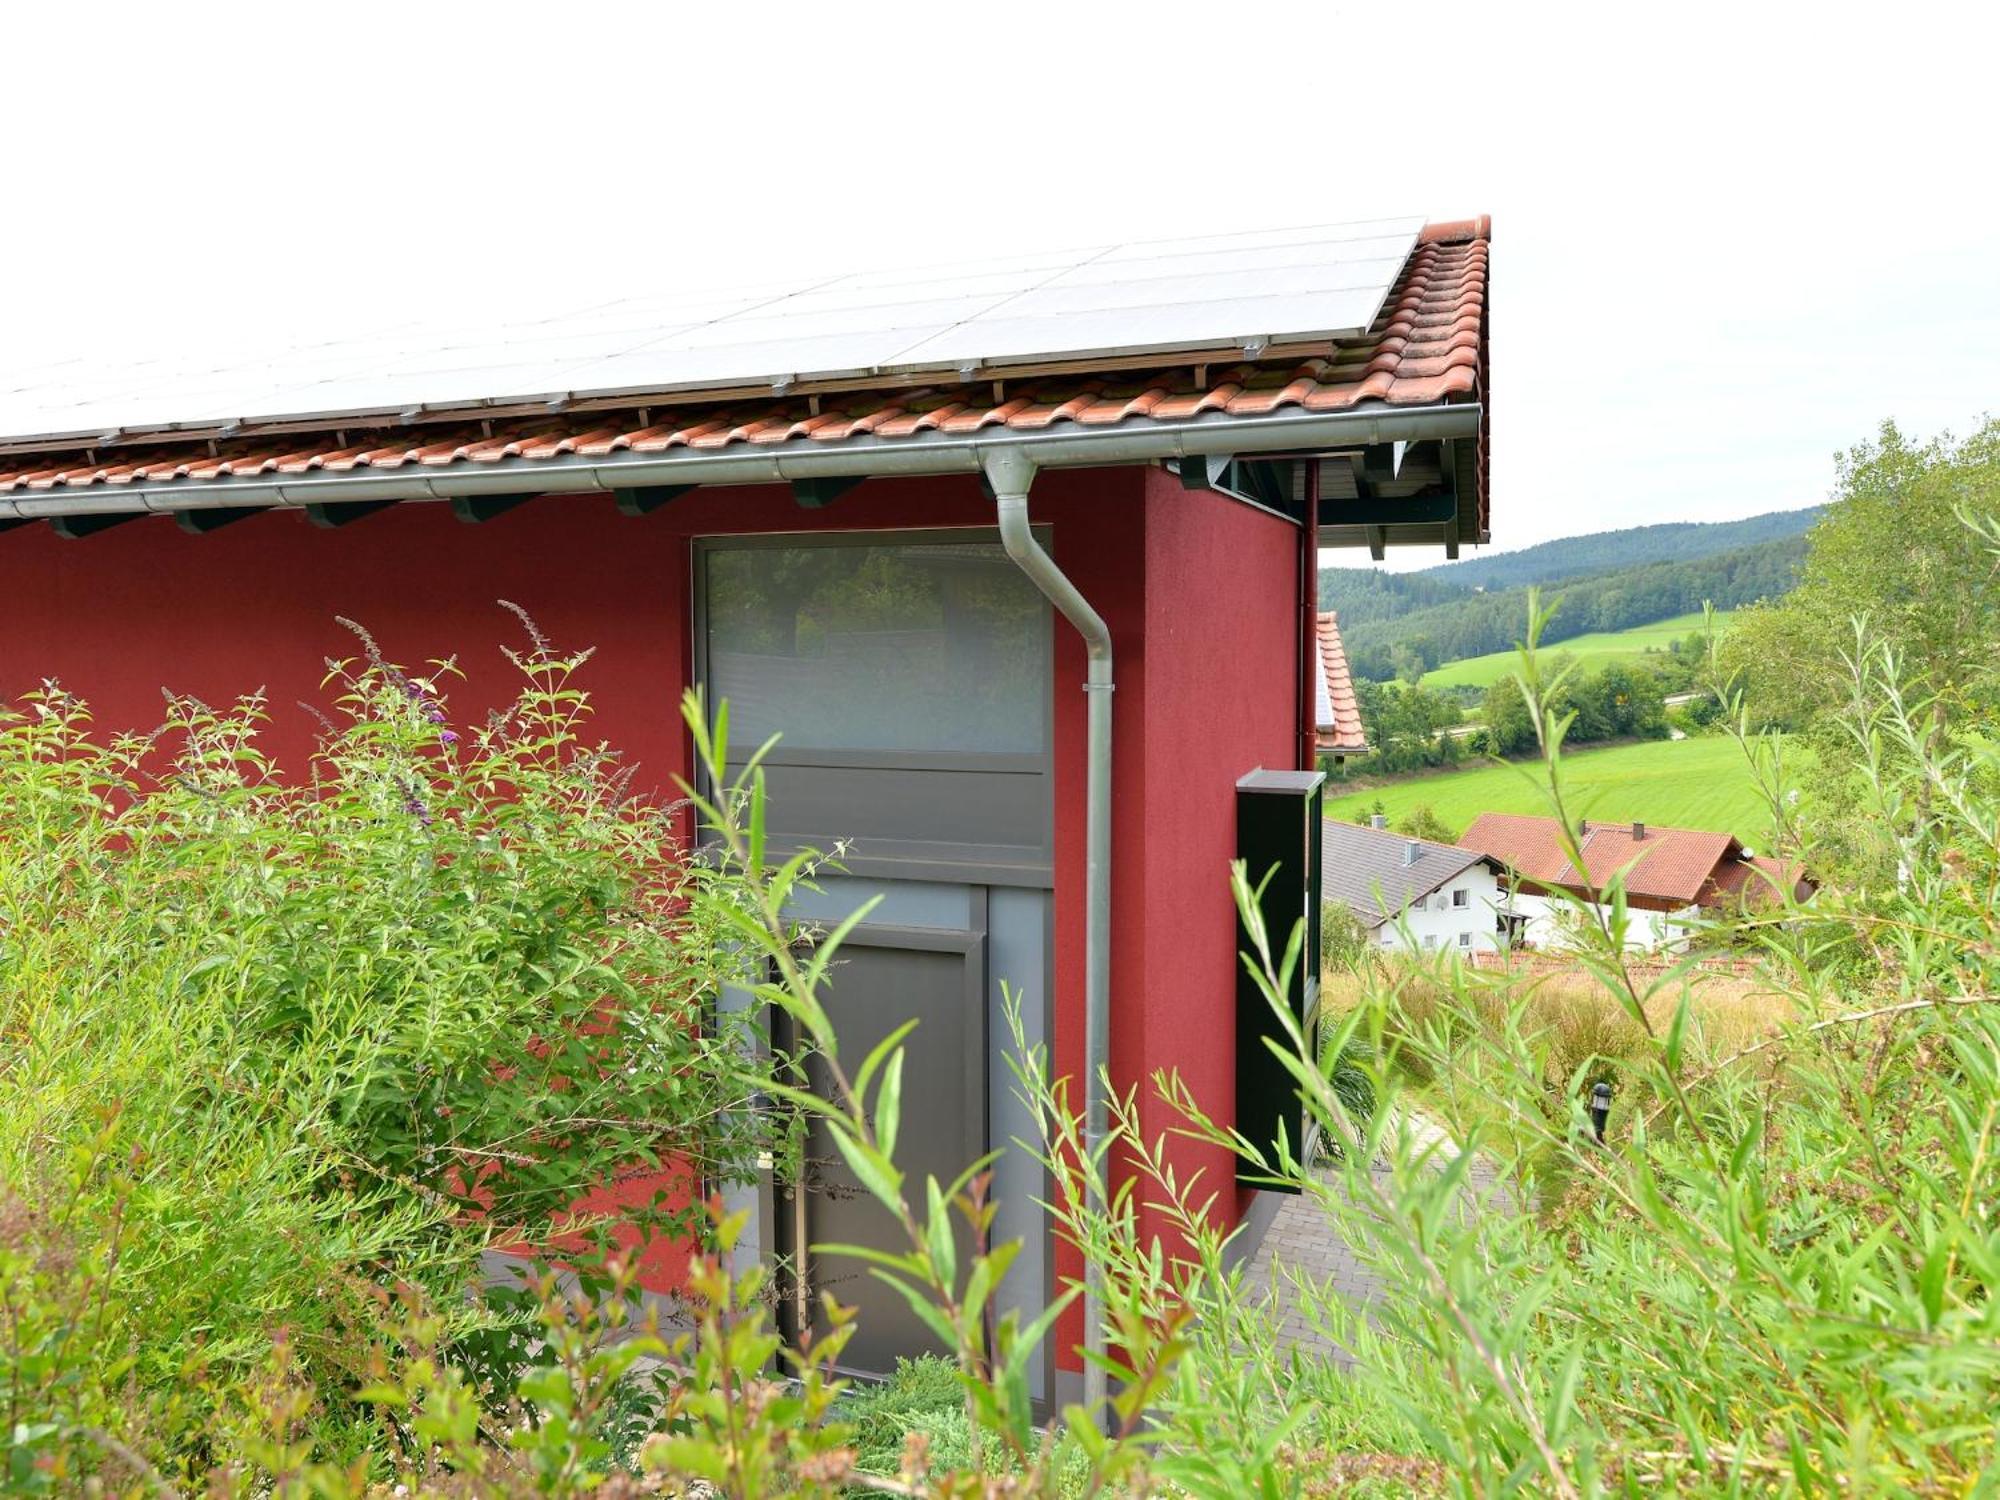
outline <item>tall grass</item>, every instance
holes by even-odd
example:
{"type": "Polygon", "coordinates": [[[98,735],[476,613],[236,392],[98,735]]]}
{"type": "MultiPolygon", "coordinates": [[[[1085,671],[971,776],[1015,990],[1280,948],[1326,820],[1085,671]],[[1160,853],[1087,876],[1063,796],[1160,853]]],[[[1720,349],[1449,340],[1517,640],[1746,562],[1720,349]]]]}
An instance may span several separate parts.
{"type": "Polygon", "coordinates": [[[1431,1083],[1453,1072],[1439,1067],[1467,1037],[1515,1030],[1540,1063],[1549,1111],[1565,1116],[1572,1082],[1581,1070],[1609,1080],[1623,1080],[1688,998],[1686,1048],[1691,1059],[1716,1059],[1778,1036],[1795,1011],[1781,984],[1687,967],[1671,984],[1643,997],[1636,1013],[1629,999],[1583,966],[1527,973],[1467,968],[1451,956],[1372,955],[1366,971],[1331,970],[1322,977],[1321,1003],[1330,1017],[1344,1017],[1365,1004],[1380,1001],[1392,1063],[1418,1082],[1431,1083]]]}

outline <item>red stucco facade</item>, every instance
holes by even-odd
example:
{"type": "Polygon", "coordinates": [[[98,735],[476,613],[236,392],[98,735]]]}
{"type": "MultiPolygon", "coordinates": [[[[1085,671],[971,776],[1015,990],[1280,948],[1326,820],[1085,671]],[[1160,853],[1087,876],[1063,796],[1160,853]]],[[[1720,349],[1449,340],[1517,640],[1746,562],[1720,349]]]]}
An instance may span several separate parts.
{"type": "MultiPolygon", "coordinates": [[[[518,601],[560,647],[597,647],[585,676],[602,736],[642,766],[641,781],[665,789],[688,762],[677,706],[690,664],[691,541],[713,533],[992,525],[992,507],[970,479],[870,480],[825,511],[802,511],[784,488],[700,490],[643,519],[620,516],[607,496],[547,497],[479,527],[461,524],[440,504],[404,504],[335,531],[314,530],[299,514],[271,513],[198,537],[152,517],[71,542],[37,525],[0,536],[0,693],[11,698],[51,676],[89,700],[102,728],[145,728],[157,722],[163,686],[218,702],[264,687],[273,713],[266,747],[286,769],[304,765],[315,726],[298,701],[320,702],[325,658],[356,651],[337,614],[362,621],[401,662],[455,654],[470,679],[452,690],[454,711],[471,718],[514,687],[499,646],[519,641],[519,624],[494,601],[518,601]]],[[[1116,659],[1112,1065],[1119,1088],[1174,1067],[1219,1117],[1233,1115],[1235,927],[1226,881],[1234,846],[1234,782],[1251,768],[1296,766],[1310,705],[1302,703],[1302,532],[1288,522],[1211,494],[1191,492],[1158,469],[1045,472],[1033,490],[1032,517],[1052,528],[1051,551],[1112,628],[1116,659]]],[[[1073,631],[1055,627],[1055,1053],[1061,1071],[1083,1067],[1084,652],[1073,631]]],[[[1200,1167],[1223,1206],[1239,1208],[1228,1156],[1177,1142],[1183,1173],[1200,1167]]]]}

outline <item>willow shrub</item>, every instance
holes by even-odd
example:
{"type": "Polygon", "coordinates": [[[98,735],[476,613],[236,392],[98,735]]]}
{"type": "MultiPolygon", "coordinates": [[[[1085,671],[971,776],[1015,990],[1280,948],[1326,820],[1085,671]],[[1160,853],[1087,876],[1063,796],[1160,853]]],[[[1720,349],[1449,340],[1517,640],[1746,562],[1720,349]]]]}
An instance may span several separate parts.
{"type": "Polygon", "coordinates": [[[559,655],[530,626],[518,697],[480,726],[455,725],[446,696],[452,663],[411,674],[386,661],[357,626],[365,654],[328,665],[332,709],[315,759],[283,776],[258,744],[266,707],[255,697],[222,709],[172,697],[158,732],[114,739],[94,733],[86,706],[51,684],[0,713],[0,1178],[22,1265],[83,1266],[84,1329],[68,1336],[66,1376],[17,1349],[0,1394],[17,1415],[89,1377],[121,1387],[144,1412],[155,1463],[205,1462],[204,1415],[283,1338],[287,1360],[314,1388],[313,1420],[333,1452],[368,1440],[351,1398],[373,1353],[383,1288],[415,1289],[445,1314],[452,1347],[493,1358],[496,1315],[465,1296],[490,1245],[564,1226],[582,1258],[608,1226],[572,1210],[588,1191],[626,1181],[622,1236],[684,1235],[700,1226],[688,1175],[739,1176],[757,1152],[734,1036],[711,1008],[735,961],[715,939],[712,900],[692,907],[671,810],[627,797],[622,767],[586,738],[588,702],[573,678],[583,658],[559,655]]]}
{"type": "MultiPolygon", "coordinates": [[[[1305,1315],[1353,1354],[1353,1370],[1276,1350],[1267,1316],[1221,1268],[1218,1238],[1199,1224],[1199,1199],[1152,1166],[1143,1192],[1177,1209],[1195,1253],[1187,1270],[1163,1275],[1087,1214],[1076,1220],[1121,1278],[1202,1309],[1166,1411],[1163,1450],[1213,1494],[1290,1454],[1297,1471],[1382,1477],[1414,1462],[1395,1483],[1459,1494],[1987,1494],[2000,1482],[1995,1416],[2000,1393],[2000,810],[1991,794],[2000,760],[1989,738],[1934,738],[1929,704],[1907,695],[1895,656],[1858,632],[1845,726],[1880,835],[1896,846],[1902,878],[1887,890],[1829,888],[1742,919],[1782,1013],[1771,1035],[1750,1039],[1705,1025],[1689,970],[1656,975],[1627,965],[1622,880],[1614,878],[1574,915],[1585,938],[1579,961],[1628,1021],[1607,1140],[1596,1145],[1584,1108],[1601,1059],[1575,1059],[1557,1112],[1549,1109],[1550,1028],[1535,1020],[1533,986],[1437,964],[1425,1024],[1409,1025],[1387,985],[1371,986],[1337,1029],[1376,1042],[1382,1109],[1357,1121],[1319,1072],[1287,1058],[1322,1128],[1362,1138],[1333,1173],[1303,1174],[1285,1151],[1265,1154],[1268,1173],[1298,1187],[1383,1280],[1366,1323],[1339,1297],[1301,1287],[1305,1315]]],[[[1552,711],[1531,628],[1517,681],[1539,728],[1548,811],[1577,829],[1561,763],[1566,720],[1552,711]]],[[[1797,835],[1774,745],[1753,740],[1740,702],[1734,714],[1786,836],[1797,835]]],[[[1300,955],[1259,931],[1252,967],[1274,982],[1300,955]]],[[[1225,1139],[1170,1077],[1160,1084],[1206,1134],[1225,1139]]]]}

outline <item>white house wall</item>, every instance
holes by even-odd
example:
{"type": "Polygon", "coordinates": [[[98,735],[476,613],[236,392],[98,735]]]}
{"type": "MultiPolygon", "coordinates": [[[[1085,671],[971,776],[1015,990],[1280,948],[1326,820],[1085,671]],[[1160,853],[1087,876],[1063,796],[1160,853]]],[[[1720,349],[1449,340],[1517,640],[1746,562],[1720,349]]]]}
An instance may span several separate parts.
{"type": "Polygon", "coordinates": [[[1388,950],[1413,948],[1448,949],[1460,952],[1496,951],[1501,946],[1496,915],[1503,899],[1497,877],[1484,864],[1475,864],[1429,894],[1420,910],[1413,904],[1405,913],[1409,942],[1393,918],[1379,922],[1370,935],[1376,947],[1388,950]],[[1461,908],[1452,906],[1452,892],[1464,891],[1467,904],[1461,908]],[[1461,934],[1469,935],[1469,941],[1461,942],[1461,934]]]}
{"type": "MultiPolygon", "coordinates": [[[[1560,951],[1574,946],[1574,930],[1582,910],[1572,902],[1557,902],[1543,896],[1518,893],[1511,901],[1511,910],[1527,919],[1523,938],[1530,947],[1544,951],[1560,951]]],[[[1691,905],[1668,913],[1628,907],[1626,946],[1639,952],[1681,948],[1687,941],[1700,908],[1691,905]]],[[[1600,909],[1607,918],[1608,908],[1600,909]]]]}

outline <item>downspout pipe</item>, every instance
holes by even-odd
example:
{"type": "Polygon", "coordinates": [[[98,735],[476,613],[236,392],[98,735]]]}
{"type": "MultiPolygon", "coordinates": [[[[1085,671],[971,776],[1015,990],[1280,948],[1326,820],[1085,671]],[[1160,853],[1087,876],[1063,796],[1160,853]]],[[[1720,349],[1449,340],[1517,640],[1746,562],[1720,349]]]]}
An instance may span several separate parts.
{"type": "MultiPolygon", "coordinates": [[[[1109,1061],[1112,834],[1112,741],[1113,647],[1108,625],[1032,535],[1027,498],[1037,467],[1025,451],[1017,448],[990,452],[981,463],[995,497],[999,530],[1007,554],[1083,638],[1087,655],[1086,813],[1085,942],[1085,1146],[1088,1189],[1095,1209],[1102,1210],[1105,1202],[1100,1154],[1107,1130],[1106,1077],[1109,1061]]],[[[1103,1277],[1102,1268],[1086,1262],[1084,1304],[1085,1338],[1084,1400],[1094,1416],[1100,1414],[1106,1394],[1103,1277]]]]}

